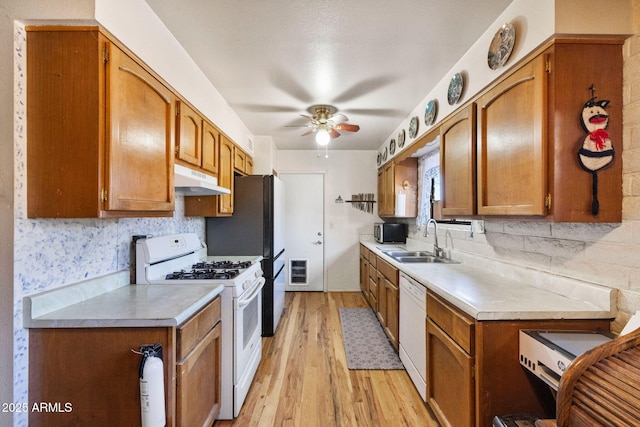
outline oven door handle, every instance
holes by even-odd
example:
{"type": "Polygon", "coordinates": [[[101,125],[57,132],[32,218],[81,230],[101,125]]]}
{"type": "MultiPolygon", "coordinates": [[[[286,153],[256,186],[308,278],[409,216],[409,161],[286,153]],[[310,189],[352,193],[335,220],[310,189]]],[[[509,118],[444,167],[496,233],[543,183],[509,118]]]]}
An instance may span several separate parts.
{"type": "Polygon", "coordinates": [[[266,282],[266,280],[264,277],[260,277],[256,282],[257,284],[254,289],[248,297],[240,300],[238,300],[237,305],[238,303],[238,308],[241,308],[246,306],[260,293],[266,282]]]}

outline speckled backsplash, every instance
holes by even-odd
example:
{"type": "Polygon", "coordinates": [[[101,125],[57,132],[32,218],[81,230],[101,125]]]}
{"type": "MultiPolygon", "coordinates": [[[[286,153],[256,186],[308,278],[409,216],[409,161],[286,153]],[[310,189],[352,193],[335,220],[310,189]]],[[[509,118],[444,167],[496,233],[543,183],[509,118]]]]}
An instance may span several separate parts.
{"type": "MultiPolygon", "coordinates": [[[[204,239],[204,218],[184,217],[184,198],[176,195],[176,210],[172,218],[88,219],[30,219],[26,216],[26,86],[25,66],[26,34],[23,27],[16,25],[14,34],[15,60],[14,104],[15,112],[15,201],[14,290],[14,402],[28,402],[28,331],[22,327],[23,317],[23,296],[37,293],[64,285],[125,270],[133,271],[134,253],[132,235],[143,234],[160,235],[193,231],[204,239]]],[[[27,426],[27,414],[15,414],[14,425],[27,426]]]]}

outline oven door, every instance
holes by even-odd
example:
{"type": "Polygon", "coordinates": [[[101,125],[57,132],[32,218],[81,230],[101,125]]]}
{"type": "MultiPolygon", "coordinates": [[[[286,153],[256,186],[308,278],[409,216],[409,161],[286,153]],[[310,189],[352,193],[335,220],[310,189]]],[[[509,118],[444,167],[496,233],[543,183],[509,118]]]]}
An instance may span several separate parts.
{"type": "MultiPolygon", "coordinates": [[[[259,277],[253,282],[253,286],[234,300],[234,388],[246,389],[246,391],[240,391],[241,397],[241,402],[237,402],[238,395],[234,406],[234,411],[239,409],[243,401],[261,357],[262,311],[262,291],[265,281],[264,277],[259,277]]],[[[240,390],[235,390],[236,394],[240,390]]]]}

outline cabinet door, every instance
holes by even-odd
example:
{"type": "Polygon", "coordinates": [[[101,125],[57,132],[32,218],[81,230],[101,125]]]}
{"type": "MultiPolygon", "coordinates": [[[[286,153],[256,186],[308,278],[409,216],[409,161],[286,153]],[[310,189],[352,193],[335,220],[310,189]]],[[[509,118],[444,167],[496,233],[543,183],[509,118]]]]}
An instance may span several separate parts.
{"type": "Polygon", "coordinates": [[[247,153],[246,160],[246,165],[245,172],[250,175],[251,174],[253,174],[253,158],[249,155],[247,153]]]}
{"type": "Polygon", "coordinates": [[[365,298],[368,302],[368,283],[369,279],[368,274],[368,261],[364,255],[360,255],[360,284],[361,290],[365,298]]]}
{"type": "Polygon", "coordinates": [[[546,215],[545,198],[548,192],[547,177],[547,151],[548,139],[546,122],[547,90],[546,55],[540,55],[531,61],[478,99],[478,215],[546,215]]]}
{"type": "Polygon", "coordinates": [[[219,166],[219,171],[218,182],[220,186],[231,189],[231,195],[218,195],[218,214],[231,215],[233,212],[233,171],[234,153],[235,149],[234,144],[225,137],[221,135],[220,140],[220,146],[219,157],[220,161],[219,166]]]}
{"type": "Polygon", "coordinates": [[[399,323],[399,288],[390,281],[385,279],[386,310],[386,319],[385,332],[396,349],[398,351],[399,323]]]}
{"type": "Polygon", "coordinates": [[[172,93],[141,66],[114,45],[110,45],[106,90],[107,106],[106,165],[105,169],[106,183],[106,193],[102,196],[107,210],[114,211],[172,211],[174,206],[173,169],[174,138],[172,93]]]}
{"type": "Polygon", "coordinates": [[[444,122],[440,128],[440,155],[441,189],[443,196],[441,207],[442,214],[447,216],[458,215],[474,215],[476,211],[476,104],[471,105],[444,122]]]}
{"type": "Polygon", "coordinates": [[[242,173],[246,173],[246,161],[247,157],[245,153],[241,150],[237,148],[235,149],[234,162],[234,169],[239,172],[242,173]]]}
{"type": "Polygon", "coordinates": [[[377,174],[377,182],[378,204],[378,214],[380,217],[385,216],[384,210],[385,208],[385,203],[386,195],[384,189],[384,168],[379,168],[377,174]]]}
{"type": "Polygon", "coordinates": [[[392,161],[379,170],[378,175],[378,199],[379,197],[378,212],[379,216],[393,216],[395,212],[394,181],[394,165],[392,161]]]}
{"type": "Polygon", "coordinates": [[[182,160],[198,167],[202,165],[202,157],[201,153],[202,147],[202,126],[203,120],[189,105],[181,101],[176,101],[176,139],[175,144],[176,158],[182,160]]]}
{"type": "Polygon", "coordinates": [[[371,259],[369,260],[368,273],[368,299],[369,303],[375,312],[377,313],[378,307],[378,272],[375,265],[375,255],[373,255],[373,260],[371,259]]]}
{"type": "Polygon", "coordinates": [[[377,316],[383,328],[386,323],[387,308],[386,299],[386,279],[383,274],[377,271],[377,278],[376,282],[377,284],[376,288],[377,294],[377,316]]]}
{"type": "Polygon", "coordinates": [[[395,190],[394,186],[395,182],[395,164],[392,162],[384,168],[384,183],[385,203],[384,211],[387,216],[395,216],[395,190]]]}
{"type": "Polygon", "coordinates": [[[427,372],[426,376],[427,388],[427,401],[442,426],[473,426],[475,421],[474,374],[474,358],[469,355],[435,324],[427,318],[426,340],[427,354],[427,372]]]}
{"type": "Polygon", "coordinates": [[[221,378],[221,323],[218,323],[186,357],[177,363],[177,394],[176,404],[177,426],[188,426],[207,427],[212,425],[220,410],[221,378]]]}
{"type": "Polygon", "coordinates": [[[202,168],[216,175],[217,177],[219,160],[219,132],[212,124],[205,120],[203,123],[202,138],[202,168]]]}

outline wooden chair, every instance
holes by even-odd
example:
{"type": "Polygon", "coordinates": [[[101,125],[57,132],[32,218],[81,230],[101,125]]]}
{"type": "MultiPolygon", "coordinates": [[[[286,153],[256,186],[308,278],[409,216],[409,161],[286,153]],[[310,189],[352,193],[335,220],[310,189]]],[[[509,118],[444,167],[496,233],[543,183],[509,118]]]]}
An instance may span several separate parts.
{"type": "Polygon", "coordinates": [[[556,420],[540,420],[536,422],[536,427],[556,426],[561,427],[600,426],[640,426],[640,329],[601,345],[577,357],[562,376],[558,390],[556,405],[556,420]]]}

